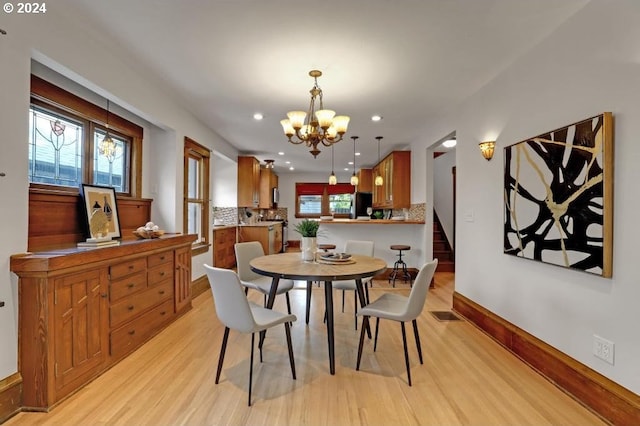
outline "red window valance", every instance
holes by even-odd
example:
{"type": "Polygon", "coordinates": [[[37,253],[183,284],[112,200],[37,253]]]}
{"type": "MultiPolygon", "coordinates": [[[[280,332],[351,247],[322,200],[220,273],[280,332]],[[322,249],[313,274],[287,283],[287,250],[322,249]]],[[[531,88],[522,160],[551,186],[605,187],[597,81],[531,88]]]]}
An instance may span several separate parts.
{"type": "Polygon", "coordinates": [[[327,183],[322,183],[312,182],[310,183],[296,183],[296,191],[297,195],[323,195],[326,189],[327,194],[330,195],[353,193],[355,192],[355,187],[349,183],[339,183],[335,185],[330,185],[327,183]]]}

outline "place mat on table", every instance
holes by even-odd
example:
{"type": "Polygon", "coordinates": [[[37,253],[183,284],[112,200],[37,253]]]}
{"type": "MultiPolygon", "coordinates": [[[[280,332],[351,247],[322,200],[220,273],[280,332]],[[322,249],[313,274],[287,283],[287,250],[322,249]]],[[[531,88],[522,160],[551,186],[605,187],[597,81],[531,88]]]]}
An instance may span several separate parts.
{"type": "Polygon", "coordinates": [[[356,262],[357,261],[351,259],[349,260],[333,261],[320,258],[316,260],[317,263],[329,265],[342,265],[355,264],[356,262]]]}

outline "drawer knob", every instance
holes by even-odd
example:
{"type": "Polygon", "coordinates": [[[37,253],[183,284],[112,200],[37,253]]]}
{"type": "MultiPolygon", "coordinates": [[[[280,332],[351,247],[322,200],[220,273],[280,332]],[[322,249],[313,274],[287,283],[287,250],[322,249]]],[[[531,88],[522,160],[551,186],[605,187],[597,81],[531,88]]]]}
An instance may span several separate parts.
{"type": "Polygon", "coordinates": [[[165,260],[165,256],[161,256],[160,259],[161,260],[165,260]]]}
{"type": "Polygon", "coordinates": [[[161,314],[163,317],[166,313],[166,311],[162,311],[161,314]]]}
{"type": "Polygon", "coordinates": [[[163,272],[160,272],[160,276],[164,276],[165,274],[164,270],[163,272]]]}
{"type": "Polygon", "coordinates": [[[134,306],[133,305],[129,305],[128,308],[129,312],[130,311],[134,310],[134,306]]]}
{"type": "Polygon", "coordinates": [[[160,293],[158,294],[162,295],[166,293],[164,292],[166,291],[162,290],[158,292],[160,293]]]}
{"type": "Polygon", "coordinates": [[[135,285],[134,283],[130,283],[126,286],[129,288],[133,288],[135,285]]]}
{"type": "Polygon", "coordinates": [[[130,270],[134,269],[134,265],[129,265],[128,268],[130,270]]]}
{"type": "Polygon", "coordinates": [[[127,333],[130,335],[134,335],[135,334],[135,330],[131,330],[127,333]]]}

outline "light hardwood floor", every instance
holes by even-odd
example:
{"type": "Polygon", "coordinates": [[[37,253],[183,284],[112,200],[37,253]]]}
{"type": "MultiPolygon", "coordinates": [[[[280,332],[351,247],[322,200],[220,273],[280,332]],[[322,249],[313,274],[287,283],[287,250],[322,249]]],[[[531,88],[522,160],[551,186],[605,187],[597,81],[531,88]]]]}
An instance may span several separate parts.
{"type": "MultiPolygon", "coordinates": [[[[360,372],[355,370],[359,334],[353,323],[353,292],[348,292],[345,313],[340,313],[340,297],[337,291],[334,297],[336,321],[336,374],[332,377],[328,371],[326,329],[322,320],[324,301],[324,289],[314,286],[312,315],[309,327],[304,324],[305,289],[297,288],[291,291],[292,308],[299,320],[291,327],[298,380],[292,380],[288,361],[284,331],[278,328],[269,332],[265,342],[263,363],[256,361],[254,372],[253,407],[247,407],[247,390],[250,337],[231,332],[220,384],[215,386],[214,381],[223,328],[216,317],[210,291],[195,298],[192,310],[130,356],[48,413],[20,413],[7,422],[6,426],[48,424],[81,425],[442,425],[601,425],[605,423],[466,321],[444,322],[436,320],[430,311],[450,310],[454,277],[452,273],[437,273],[419,324],[425,364],[419,365],[410,325],[408,334],[413,387],[407,385],[399,324],[381,321],[377,352],[372,351],[372,341],[366,341],[360,372]]],[[[408,285],[400,284],[397,290],[383,289],[376,285],[369,291],[373,300],[384,290],[408,294],[408,285]]],[[[275,309],[285,310],[284,297],[277,297],[275,309]]],[[[254,293],[250,297],[258,303],[262,297],[254,293]]]]}

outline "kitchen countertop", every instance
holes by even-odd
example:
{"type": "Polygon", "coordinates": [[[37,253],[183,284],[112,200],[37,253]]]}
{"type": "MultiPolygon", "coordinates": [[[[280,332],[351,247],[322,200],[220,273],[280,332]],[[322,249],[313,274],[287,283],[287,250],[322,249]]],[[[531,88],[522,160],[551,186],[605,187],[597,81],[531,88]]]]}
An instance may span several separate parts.
{"type": "Polygon", "coordinates": [[[231,228],[235,228],[238,226],[235,224],[231,224],[229,225],[214,225],[213,227],[213,231],[227,229],[231,228]]]}
{"type": "Polygon", "coordinates": [[[360,225],[364,224],[375,225],[406,225],[425,224],[425,221],[407,220],[396,220],[374,219],[368,220],[346,219],[334,219],[332,220],[321,220],[320,223],[324,225],[339,224],[356,224],[360,225]]]}
{"type": "Polygon", "coordinates": [[[250,226],[259,227],[263,226],[266,227],[278,224],[282,224],[284,222],[278,221],[261,221],[248,224],[250,223],[245,224],[241,224],[238,226],[250,226]]]}

